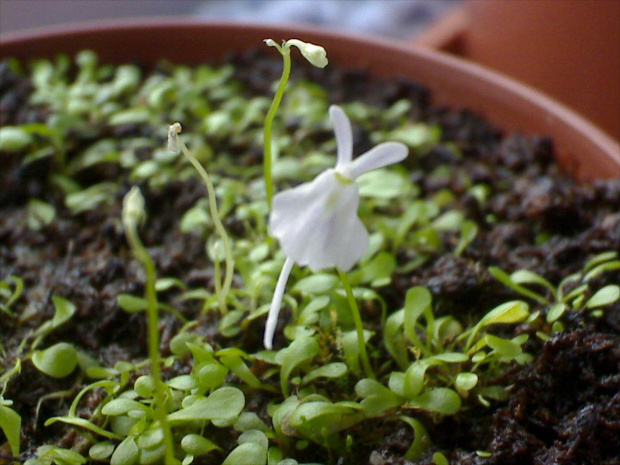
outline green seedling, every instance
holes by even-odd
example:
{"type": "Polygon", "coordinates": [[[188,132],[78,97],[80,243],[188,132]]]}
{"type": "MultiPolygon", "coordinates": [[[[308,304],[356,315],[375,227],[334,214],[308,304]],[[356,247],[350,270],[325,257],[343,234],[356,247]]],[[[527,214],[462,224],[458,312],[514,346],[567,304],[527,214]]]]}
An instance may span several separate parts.
{"type": "Polygon", "coordinates": [[[11,152],[18,152],[27,148],[33,141],[32,136],[22,128],[13,126],[3,126],[0,130],[0,150],[11,152]]]}
{"type": "Polygon", "coordinates": [[[77,365],[78,361],[77,350],[70,344],[62,342],[54,345],[44,350],[35,351],[32,355],[32,362],[38,370],[54,378],[61,378],[67,376],[73,372],[77,365]]]}
{"type": "MultiPolygon", "coordinates": [[[[155,415],[163,432],[163,439],[165,451],[165,465],[173,465],[177,462],[174,456],[174,447],[167,421],[167,407],[165,397],[166,388],[162,381],[161,374],[159,346],[158,313],[158,304],[155,286],[156,282],[156,272],[154,262],[141,242],[138,233],[138,226],[145,219],[144,200],[138,188],[134,187],[128,192],[123,202],[122,220],[127,239],[134,254],[144,267],[146,274],[146,287],[145,291],[147,304],[148,342],[148,351],[151,364],[151,370],[155,383],[155,402],[157,406],[155,415]]],[[[120,455],[125,460],[126,456],[132,448],[131,438],[127,438],[128,442],[124,442],[120,452],[116,449],[112,458],[112,462],[120,455]]],[[[129,461],[119,463],[133,463],[129,461]]]]}
{"type": "MultiPolygon", "coordinates": [[[[584,312],[589,311],[596,316],[602,308],[617,302],[620,298],[620,287],[616,284],[609,284],[595,291],[591,287],[590,281],[608,272],[620,269],[620,261],[616,252],[611,251],[599,254],[593,257],[586,263],[581,271],[567,276],[556,286],[541,276],[528,270],[518,270],[509,275],[498,268],[492,267],[489,270],[492,275],[503,284],[524,296],[536,301],[546,307],[546,322],[553,325],[552,329],[556,331],[562,329],[561,317],[568,311],[584,312]]],[[[538,333],[544,340],[548,337],[543,333],[538,333]]]]}
{"type": "Polygon", "coordinates": [[[12,404],[12,401],[6,400],[0,395],[0,428],[4,434],[9,445],[12,455],[15,457],[19,456],[20,451],[21,429],[21,416],[11,408],[12,404]]]}
{"type": "Polygon", "coordinates": [[[44,446],[40,446],[37,450],[37,457],[25,461],[23,465],[81,465],[86,463],[88,460],[79,453],[75,451],[62,448],[56,446],[46,445],[44,446]]]}
{"type": "Polygon", "coordinates": [[[28,203],[27,220],[28,227],[34,230],[38,230],[52,223],[56,215],[56,211],[54,206],[50,204],[37,199],[30,199],[28,203]]]}
{"type": "Polygon", "coordinates": [[[54,330],[69,320],[76,313],[76,308],[73,303],[62,297],[54,295],[52,296],[52,300],[54,307],[54,315],[52,319],[45,322],[34,331],[32,335],[34,339],[31,345],[32,350],[36,349],[43,340],[47,336],[54,330]]]}
{"type": "Polygon", "coordinates": [[[15,317],[11,308],[18,299],[19,299],[23,292],[24,287],[23,280],[17,276],[11,275],[0,282],[0,311],[11,317],[15,317]]]}
{"type": "Polygon", "coordinates": [[[214,263],[216,267],[215,272],[215,284],[220,310],[223,315],[227,313],[227,307],[226,303],[228,294],[231,286],[234,272],[234,260],[231,249],[230,240],[221,221],[216,202],[215,189],[211,180],[207,172],[178,136],[181,131],[181,126],[178,122],[169,127],[168,138],[168,149],[175,154],[181,151],[194,167],[206,185],[208,193],[210,213],[217,231],[221,239],[226,263],[226,271],[223,284],[222,285],[219,267],[220,259],[215,257],[214,263]]]}
{"type": "MultiPolygon", "coordinates": [[[[208,196],[187,207],[173,233],[206,235],[207,256],[215,269],[215,294],[173,276],[156,279],[154,265],[137,234],[144,208],[128,203],[122,221],[130,247],[146,271],[146,295],[118,294],[117,303],[126,312],[147,312],[149,359],[116,362],[113,366],[101,366],[68,342],[47,343],[50,334],[74,316],[78,308],[62,297],[53,295],[54,316],[35,329],[27,327],[29,315],[22,310],[23,281],[12,275],[0,282],[0,310],[8,323],[27,329],[20,347],[3,347],[2,395],[27,359],[48,376],[68,377],[80,367],[75,396],[66,414],[45,419],[43,424],[70,427],[84,438],[76,452],[53,446],[42,447],[28,465],[74,465],[90,461],[122,465],[157,463],[243,463],[295,465],[294,454],[313,447],[329,461],[347,460],[359,444],[356,432],[367,426],[407,423],[413,432],[410,444],[403,444],[404,459],[418,461],[430,444],[430,422],[507,400],[510,391],[498,381],[508,369],[530,362],[525,335],[514,336],[513,327],[524,324],[544,326],[537,315],[546,311],[546,323],[557,331],[570,310],[596,316],[619,299],[620,289],[613,283],[594,290],[593,279],[620,268],[616,253],[600,254],[558,285],[525,269],[509,275],[493,268],[491,273],[540,309],[532,313],[525,301],[504,302],[480,317],[445,315],[445,299],[435,302],[426,288],[386,288],[446,251],[463,257],[482,230],[459,210],[460,193],[444,189],[428,194],[410,181],[420,174],[412,156],[408,166],[388,166],[359,174],[360,166],[375,161],[393,160],[390,140],[404,143],[416,157],[424,157],[436,146],[460,159],[460,148],[445,139],[438,126],[410,120],[414,103],[402,99],[383,109],[359,102],[342,102],[342,109],[330,109],[329,92],[308,81],[289,82],[291,45],[296,47],[316,66],[327,64],[322,48],[294,40],[277,44],[268,40],[282,55],[285,68],[272,103],[265,97],[244,98],[232,67],[187,67],[164,64],[144,80],[137,66],[99,67],[93,53],[80,53],[76,72],[72,72],[68,58],[37,62],[33,71],[33,103],[50,109],[49,121],[0,128],[0,151],[24,153],[23,166],[45,159],[51,160],[50,197],[30,200],[23,217],[28,227],[43,233],[64,215],[87,216],[99,209],[113,211],[126,183],[140,183],[156,194],[170,182],[183,182],[198,172],[207,185],[208,196]],[[288,246],[274,252],[269,232],[284,240],[270,214],[280,217],[283,230],[309,220],[316,237],[331,227],[347,241],[302,239],[309,254],[320,257],[324,250],[347,253],[360,246],[349,267],[334,259],[325,266],[312,266],[288,246]],[[254,333],[261,319],[270,313],[269,300],[285,305],[292,315],[275,350],[260,350],[254,333]],[[189,122],[182,141],[174,124],[170,139],[192,164],[161,147],[162,120],[189,122]],[[355,160],[348,156],[354,140],[348,132],[349,117],[377,147],[355,160]],[[159,351],[158,310],[174,315],[169,351],[165,359],[159,351]],[[105,164],[121,174],[120,180],[78,184],[105,164]],[[122,131],[124,125],[136,125],[154,137],[132,136],[116,139],[100,131],[122,131]],[[276,116],[299,127],[273,136],[276,116]],[[369,228],[365,236],[336,222],[345,218],[369,228]],[[328,129],[328,110],[337,137],[312,137],[328,129]],[[192,316],[193,300],[202,300],[203,313],[192,316]],[[325,198],[317,216],[305,209],[325,198]],[[304,185],[313,192],[305,199],[296,188],[304,185]],[[276,278],[280,275],[292,280],[289,290],[276,278]],[[265,166],[255,166],[262,145],[265,166]],[[265,411],[254,411],[256,401],[264,401],[265,411]],[[341,199],[356,189],[355,201],[341,199]],[[211,308],[220,308],[220,315],[204,314],[211,308]],[[223,225],[229,222],[237,229],[225,232],[223,225]],[[173,373],[167,380],[161,373],[166,367],[173,373]],[[209,175],[199,169],[208,164],[209,175]]],[[[20,453],[21,418],[10,400],[0,399],[0,428],[13,457],[20,453]]],[[[465,191],[484,207],[492,188],[461,178],[465,191]]],[[[454,166],[440,165],[429,176],[436,180],[460,174],[454,166]]],[[[436,465],[449,463],[442,452],[431,455],[436,465]]],[[[42,399],[59,399],[70,391],[42,395],[42,399]]],[[[120,232],[120,224],[112,223],[112,231],[120,232]]]]}

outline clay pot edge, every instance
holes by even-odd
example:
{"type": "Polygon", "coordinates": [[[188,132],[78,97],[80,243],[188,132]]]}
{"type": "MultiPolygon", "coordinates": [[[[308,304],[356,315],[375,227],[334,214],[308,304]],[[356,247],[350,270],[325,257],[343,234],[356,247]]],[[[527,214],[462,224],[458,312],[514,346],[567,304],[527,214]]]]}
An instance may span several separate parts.
{"type": "MultiPolygon", "coordinates": [[[[481,112],[495,124],[511,130],[548,135],[557,143],[558,161],[578,180],[587,181],[599,178],[620,177],[620,144],[577,113],[539,91],[502,74],[461,58],[410,44],[404,41],[338,32],[316,27],[247,22],[221,21],[207,21],[181,17],[171,18],[154,18],[94,21],[26,30],[5,34],[0,43],[0,56],[49,56],[53,53],[72,53],[89,45],[82,40],[86,37],[105,43],[105,39],[122,38],[124,33],[142,37],[145,60],[155,59],[159,47],[162,58],[172,59],[177,55],[181,62],[187,61],[189,51],[175,48],[174,38],[189,37],[201,38],[204,31],[211,31],[213,37],[229,38],[229,42],[211,45],[230,50],[239,50],[250,41],[259,46],[261,40],[270,36],[276,40],[296,37],[325,46],[331,61],[345,67],[365,68],[374,73],[386,76],[405,75],[430,87],[436,101],[481,112]],[[71,50],[55,47],[56,43],[67,44],[71,50]],[[155,38],[158,42],[155,49],[148,49],[155,38]],[[583,160],[582,153],[596,159],[583,160]],[[32,47],[38,48],[41,52],[32,54],[32,47]],[[352,55],[349,50],[363,51],[352,55]]],[[[210,58],[206,50],[202,60],[206,61],[210,58]]],[[[130,50],[140,44],[125,45],[130,50]]]]}

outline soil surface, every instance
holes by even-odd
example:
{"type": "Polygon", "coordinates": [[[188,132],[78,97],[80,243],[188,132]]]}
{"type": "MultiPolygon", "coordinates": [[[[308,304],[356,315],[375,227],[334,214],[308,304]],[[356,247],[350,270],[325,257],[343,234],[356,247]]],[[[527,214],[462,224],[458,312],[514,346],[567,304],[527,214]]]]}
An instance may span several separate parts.
{"type": "MultiPolygon", "coordinates": [[[[494,306],[519,296],[489,275],[488,267],[496,266],[508,272],[524,268],[542,275],[553,284],[578,271],[596,253],[620,250],[620,180],[597,181],[589,185],[577,185],[554,162],[553,142],[546,137],[504,133],[474,113],[434,106],[428,91],[421,85],[403,80],[384,82],[359,71],[319,70],[295,65],[293,79],[306,78],[326,87],[334,104],[361,98],[383,109],[402,99],[411,100],[410,118],[440,125],[443,139],[461,148],[462,158],[438,145],[417,161],[412,179],[424,197],[448,188],[456,194],[458,207],[479,226],[479,234],[463,255],[437,254],[409,273],[395,277],[393,286],[380,290],[392,310],[400,308],[406,290],[417,284],[431,290],[439,314],[453,314],[464,320],[479,317],[494,306]],[[491,193],[483,207],[466,189],[477,182],[489,186],[491,193]],[[438,168],[448,163],[454,168],[443,176],[438,168]]],[[[140,295],[145,284],[141,268],[132,258],[120,226],[121,201],[131,182],[124,179],[113,203],[104,208],[71,216],[58,192],[49,189],[51,166],[47,158],[22,167],[23,154],[0,153],[0,280],[15,274],[23,279],[25,290],[16,309],[22,318],[0,317],[0,373],[11,368],[20,339],[53,315],[52,295],[64,296],[77,306],[77,315],[47,338],[45,346],[68,340],[108,367],[120,360],[139,362],[147,356],[144,314],[121,311],[115,298],[122,293],[140,295]],[[32,198],[42,199],[56,207],[57,219],[39,230],[30,229],[25,221],[27,201],[32,198]]],[[[422,417],[434,443],[417,463],[432,464],[432,454],[440,449],[452,464],[620,465],[620,303],[616,302],[599,319],[580,313],[565,320],[565,329],[544,343],[534,336],[536,329],[522,324],[516,331],[531,334],[528,350],[535,358],[531,364],[512,367],[501,382],[511,385],[509,401],[474,408],[436,423],[429,417],[422,417]],[[490,452],[489,458],[475,451],[490,452]]],[[[199,180],[175,181],[154,190],[143,186],[149,218],[142,237],[155,261],[159,276],[177,276],[191,286],[213,287],[213,274],[201,236],[182,234],[174,226],[182,214],[207,194],[199,180]]],[[[11,380],[3,395],[23,417],[23,461],[41,444],[51,443],[81,449],[83,439],[58,424],[44,428],[41,419],[64,414],[84,381],[77,375],[57,380],[44,375],[26,361],[20,374],[11,380]]],[[[410,426],[381,420],[353,428],[360,445],[349,457],[339,459],[313,447],[294,455],[301,462],[380,465],[411,463],[402,458],[413,438],[410,426]]],[[[47,110],[27,103],[32,87],[27,78],[14,74],[5,63],[0,64],[0,126],[45,121],[47,110]]],[[[259,54],[230,58],[248,95],[271,95],[271,84],[279,78],[281,62],[259,54]]],[[[240,345],[248,352],[260,350],[263,319],[251,323],[250,331],[228,340],[217,334],[216,322],[206,319],[200,330],[215,346],[240,345]]],[[[76,135],[73,149],[105,137],[129,138],[138,134],[149,136],[147,126],[94,127],[85,140],[76,135]]],[[[168,355],[168,342],[182,324],[172,316],[164,313],[160,326],[162,355],[168,355]]],[[[119,175],[113,166],[102,166],[80,174],[84,186],[119,175]]],[[[162,295],[165,302],[173,304],[188,318],[198,318],[200,305],[175,300],[179,295],[173,290],[162,295]]],[[[245,164],[260,163],[261,151],[241,143],[233,148],[245,164]]],[[[246,392],[247,406],[264,416],[268,395],[246,392]]],[[[373,145],[361,129],[354,130],[356,153],[361,153],[373,145]]],[[[620,282],[619,269],[595,279],[595,288],[620,282]]],[[[100,401],[96,390],[80,404],[85,417],[100,401]]],[[[188,367],[178,363],[165,370],[166,378],[188,372],[188,367]]],[[[244,227],[232,217],[225,225],[239,238],[244,227]]],[[[402,264],[415,258],[404,249],[397,258],[402,264]]],[[[216,442],[235,446],[234,438],[221,438],[216,442]]],[[[331,137],[330,131],[313,137],[331,137]]]]}

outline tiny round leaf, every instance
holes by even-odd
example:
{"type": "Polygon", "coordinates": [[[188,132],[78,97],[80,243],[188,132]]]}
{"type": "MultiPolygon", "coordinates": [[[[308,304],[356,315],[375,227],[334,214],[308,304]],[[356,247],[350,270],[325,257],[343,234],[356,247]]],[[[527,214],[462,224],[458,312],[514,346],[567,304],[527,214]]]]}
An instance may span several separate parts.
{"type": "Polygon", "coordinates": [[[43,350],[35,351],[32,358],[33,363],[38,370],[46,374],[55,378],[61,378],[67,376],[73,372],[78,362],[76,349],[72,345],[62,342],[43,350]]]}

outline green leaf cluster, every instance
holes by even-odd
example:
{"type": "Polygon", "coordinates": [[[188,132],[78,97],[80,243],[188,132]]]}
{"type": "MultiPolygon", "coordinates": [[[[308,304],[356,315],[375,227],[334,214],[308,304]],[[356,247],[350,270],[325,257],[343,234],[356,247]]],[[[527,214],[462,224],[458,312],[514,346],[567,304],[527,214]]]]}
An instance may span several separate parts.
{"type": "MultiPolygon", "coordinates": [[[[620,286],[616,284],[609,284],[595,290],[592,283],[606,273],[612,272],[620,269],[620,262],[617,251],[609,251],[598,254],[586,262],[581,270],[565,277],[555,286],[542,276],[528,270],[518,270],[509,274],[496,267],[492,267],[488,270],[497,280],[514,291],[542,306],[541,312],[545,317],[545,322],[551,325],[551,332],[556,332],[565,329],[561,318],[569,312],[576,312],[580,313],[589,312],[592,316],[600,317],[605,307],[609,306],[620,300],[620,286]]],[[[548,339],[547,331],[539,331],[538,335],[543,339],[548,339]]]]}
{"type": "MultiPolygon", "coordinates": [[[[405,453],[406,460],[417,461],[431,442],[429,423],[505,400],[509,391],[498,380],[505,371],[533,359],[524,349],[528,336],[514,331],[518,325],[535,326],[541,339],[563,329],[563,318],[570,312],[594,318],[620,298],[620,289],[615,283],[596,287],[602,275],[620,269],[617,253],[609,252],[592,257],[580,272],[568,276],[556,285],[527,269],[508,273],[493,267],[489,273],[525,299],[503,302],[479,317],[446,315],[426,288],[417,286],[394,293],[390,286],[425,263],[447,253],[469,260],[468,246],[476,241],[480,226],[459,209],[459,198],[465,191],[483,207],[491,194],[490,186],[474,183],[456,167],[442,163],[428,176],[432,182],[458,176],[464,192],[440,190],[428,195],[412,181],[421,174],[418,162],[439,147],[459,160],[460,147],[443,140],[439,127],[413,120],[411,103],[401,99],[382,109],[360,102],[344,102],[343,107],[372,143],[397,139],[410,146],[409,166],[374,171],[360,177],[360,217],[370,231],[370,249],[348,276],[354,297],[367,319],[361,332],[377,379],[368,376],[362,366],[357,333],[346,294],[335,271],[294,269],[284,297],[286,320],[276,351],[260,351],[253,335],[262,324],[284,258],[267,234],[268,208],[260,166],[255,162],[262,143],[262,122],[270,101],[264,97],[246,97],[232,67],[164,65],[148,76],[132,64],[115,68],[99,65],[93,52],[82,52],[73,66],[66,56],[53,62],[40,60],[31,65],[34,93],[30,103],[50,109],[48,121],[0,128],[0,151],[23,154],[23,166],[48,158],[52,166],[49,198],[29,199],[25,221],[29,228],[42,232],[57,221],[94,212],[118,217],[118,201],[129,183],[140,184],[147,193],[158,196],[170,183],[185,182],[196,175],[182,158],[163,149],[166,125],[175,120],[184,122],[183,137],[199,161],[209,167],[222,220],[229,228],[236,275],[221,315],[215,290],[168,275],[155,281],[158,309],[173,316],[182,328],[170,338],[169,351],[161,361],[163,374],[170,372],[161,389],[174,442],[176,460],[186,465],[208,458],[213,462],[294,465],[297,451],[318,446],[334,456],[346,457],[356,445],[355,429],[378,423],[404,423],[414,433],[405,453]],[[121,135],[132,125],[143,135],[121,135]],[[189,310],[197,300],[202,310],[195,316],[189,310]]],[[[76,306],[53,294],[54,316],[29,332],[17,357],[2,365],[11,367],[0,376],[4,388],[28,360],[46,376],[63,378],[75,373],[75,395],[66,414],[46,419],[45,425],[63,424],[76,430],[86,444],[80,453],[55,446],[42,446],[26,465],[74,465],[90,461],[122,465],[163,463],[165,434],[155,412],[157,385],[145,361],[120,361],[104,367],[67,341],[50,342],[49,335],[76,315],[76,306]],[[82,407],[94,393],[102,401],[90,410],[82,407]]],[[[279,190],[305,182],[334,163],[335,142],[320,135],[330,128],[326,114],[329,92],[308,81],[292,81],[282,107],[282,117],[274,121],[273,178],[279,190]]],[[[217,269],[224,256],[206,200],[201,198],[179,213],[170,235],[200,236],[206,244],[202,263],[217,269]]],[[[19,322],[24,285],[18,276],[9,276],[0,281],[0,311],[12,322],[19,322]]],[[[0,426],[13,456],[19,455],[21,419],[9,399],[0,398],[0,426]]],[[[130,314],[145,311],[149,302],[142,296],[123,294],[114,297],[119,307],[130,314]]],[[[432,460],[439,465],[448,461],[437,451],[432,460]]]]}

